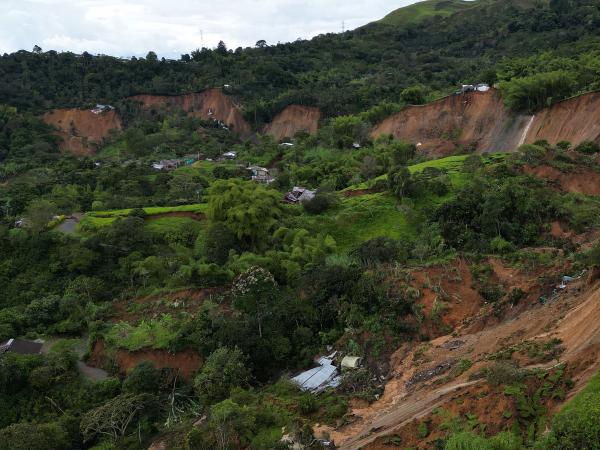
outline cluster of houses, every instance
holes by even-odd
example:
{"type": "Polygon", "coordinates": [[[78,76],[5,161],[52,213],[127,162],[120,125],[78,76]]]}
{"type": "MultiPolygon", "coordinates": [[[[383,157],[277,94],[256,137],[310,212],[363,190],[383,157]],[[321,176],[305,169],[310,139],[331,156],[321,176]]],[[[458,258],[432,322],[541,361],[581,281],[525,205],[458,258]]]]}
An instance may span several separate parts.
{"type": "MultiPolygon", "coordinates": [[[[152,166],[154,169],[162,171],[171,171],[183,166],[187,166],[192,164],[200,159],[200,154],[196,155],[190,155],[177,159],[162,160],[158,162],[154,162],[152,166]]],[[[316,196],[316,191],[301,187],[296,186],[290,191],[285,194],[284,201],[290,204],[300,204],[311,200],[316,196]]],[[[276,178],[270,169],[256,165],[252,165],[245,168],[251,172],[251,179],[257,183],[270,184],[274,182],[276,178]]],[[[216,161],[232,161],[237,159],[237,152],[233,151],[229,151],[222,154],[216,161]]],[[[207,157],[206,161],[214,161],[207,157]]]]}
{"type": "Polygon", "coordinates": [[[163,170],[168,171],[176,169],[179,167],[192,165],[195,162],[199,160],[199,155],[187,155],[181,158],[173,159],[161,160],[157,162],[152,163],[152,167],[156,170],[163,170]]]}

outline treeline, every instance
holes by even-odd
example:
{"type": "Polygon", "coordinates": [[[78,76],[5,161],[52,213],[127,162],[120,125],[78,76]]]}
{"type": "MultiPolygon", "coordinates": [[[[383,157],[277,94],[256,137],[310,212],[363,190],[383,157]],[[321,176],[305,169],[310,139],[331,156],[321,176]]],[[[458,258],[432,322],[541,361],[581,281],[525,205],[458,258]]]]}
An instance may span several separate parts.
{"type": "MultiPolygon", "coordinates": [[[[241,99],[248,117],[264,123],[290,102],[319,106],[327,117],[357,113],[382,102],[398,102],[400,93],[407,87],[422,84],[435,91],[448,92],[461,82],[498,81],[495,64],[507,59],[526,58],[546,50],[570,51],[576,43],[587,42],[591,52],[599,47],[596,41],[587,39],[596,36],[600,27],[599,0],[572,1],[564,0],[541,6],[534,2],[501,1],[483,4],[448,18],[434,17],[420,24],[402,28],[376,23],[342,34],[321,35],[311,40],[269,46],[259,41],[256,48],[228,49],[223,42],[215,50],[203,49],[182,55],[179,61],[158,59],[152,51],[144,58],[121,59],[107,56],[77,55],[69,53],[22,51],[0,57],[0,101],[23,110],[41,111],[48,108],[81,106],[98,102],[114,104],[130,95],[141,93],[174,94],[230,85],[230,93],[241,99]]],[[[592,88],[594,84],[579,80],[570,89],[592,88]]],[[[548,71],[547,67],[538,67],[536,71],[548,71]]],[[[506,79],[503,71],[499,80],[506,79]]]]}

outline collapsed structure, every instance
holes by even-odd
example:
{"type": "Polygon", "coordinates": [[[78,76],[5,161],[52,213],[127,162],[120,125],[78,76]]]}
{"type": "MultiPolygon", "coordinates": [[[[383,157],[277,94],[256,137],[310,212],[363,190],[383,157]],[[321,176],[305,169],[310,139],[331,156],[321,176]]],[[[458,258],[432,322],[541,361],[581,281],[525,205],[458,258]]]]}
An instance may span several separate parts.
{"type": "Polygon", "coordinates": [[[303,203],[311,200],[316,196],[316,192],[303,187],[294,187],[291,191],[285,194],[284,200],[289,203],[294,204],[299,203],[303,203]]]}

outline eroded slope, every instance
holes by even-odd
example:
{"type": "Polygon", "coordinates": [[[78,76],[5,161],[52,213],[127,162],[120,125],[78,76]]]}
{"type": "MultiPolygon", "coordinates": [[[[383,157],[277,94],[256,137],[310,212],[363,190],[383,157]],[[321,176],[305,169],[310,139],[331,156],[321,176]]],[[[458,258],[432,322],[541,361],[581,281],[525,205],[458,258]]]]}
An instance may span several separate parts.
{"type": "Polygon", "coordinates": [[[108,136],[112,130],[122,130],[122,124],[119,115],[115,110],[107,111],[97,114],[90,110],[74,109],[57,109],[46,112],[42,119],[47,123],[54,126],[58,129],[58,134],[62,139],[60,146],[61,152],[68,152],[79,155],[87,155],[94,154],[99,147],[108,136]]]}
{"type": "Polygon", "coordinates": [[[145,108],[158,108],[163,107],[181,110],[206,120],[212,119],[221,121],[242,137],[246,137],[252,134],[250,126],[244,118],[240,109],[229,96],[225,95],[220,89],[211,89],[201,92],[175,96],[149,95],[138,95],[129,98],[133,100],[141,101],[145,108]]]}
{"type": "Polygon", "coordinates": [[[319,108],[299,105],[288,105],[285,109],[275,116],[271,123],[266,126],[263,133],[272,136],[276,141],[280,141],[285,138],[290,138],[295,136],[298,132],[303,131],[313,134],[317,132],[321,115],[319,108]]]}

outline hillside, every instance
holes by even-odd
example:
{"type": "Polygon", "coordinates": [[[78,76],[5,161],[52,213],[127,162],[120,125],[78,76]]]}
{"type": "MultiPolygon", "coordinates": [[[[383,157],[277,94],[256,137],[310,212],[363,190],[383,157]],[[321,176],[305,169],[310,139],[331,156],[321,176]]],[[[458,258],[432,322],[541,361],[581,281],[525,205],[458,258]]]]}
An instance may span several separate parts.
{"type": "Polygon", "coordinates": [[[434,17],[448,17],[458,12],[473,8],[479,8],[481,4],[490,3],[485,0],[425,0],[396,10],[390,13],[378,22],[380,23],[397,27],[405,27],[411,25],[419,25],[425,20],[434,17]]]}
{"type": "MultiPolygon", "coordinates": [[[[425,86],[436,94],[449,94],[461,83],[504,81],[505,76],[520,78],[537,72],[568,71],[573,81],[562,97],[597,88],[595,80],[587,76],[593,68],[594,52],[598,36],[597,0],[573,3],[571,8],[561,9],[559,1],[538,8],[520,0],[495,0],[463,8],[458,15],[427,17],[424,33],[421,23],[399,27],[375,23],[341,34],[328,34],[305,41],[269,45],[265,48],[213,49],[193,49],[194,42],[180,60],[157,60],[140,58],[124,60],[107,56],[79,55],[49,51],[37,54],[24,51],[0,57],[0,101],[26,111],[42,112],[48,109],[81,107],[98,103],[115,105],[118,101],[137,94],[180,95],[229,85],[236,103],[243,104],[245,119],[257,130],[290,104],[319,107],[325,118],[364,111],[383,102],[398,102],[404,89],[417,85],[425,86]],[[576,59],[587,53],[588,58],[566,64],[561,58],[576,59]],[[512,68],[508,61],[523,63],[512,68]],[[547,59],[558,59],[558,64],[548,63],[547,59]],[[539,61],[526,59],[540,57],[539,61]]],[[[439,7],[444,11],[456,9],[459,2],[423,2],[409,7],[408,11],[439,7]]]]}
{"type": "Polygon", "coordinates": [[[396,11],[382,21],[346,33],[325,35],[306,41],[243,49],[200,49],[175,61],[144,58],[128,59],[35,50],[0,57],[0,450],[322,450],[326,448],[384,450],[552,450],[597,448],[600,437],[600,86],[596,75],[600,60],[600,0],[531,2],[527,0],[427,1],[396,11]]]}

